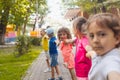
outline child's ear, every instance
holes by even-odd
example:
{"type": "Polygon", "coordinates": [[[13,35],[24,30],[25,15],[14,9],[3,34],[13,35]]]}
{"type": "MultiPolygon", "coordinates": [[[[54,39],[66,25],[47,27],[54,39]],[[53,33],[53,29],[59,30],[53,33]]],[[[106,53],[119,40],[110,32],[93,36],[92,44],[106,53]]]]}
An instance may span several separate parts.
{"type": "Polygon", "coordinates": [[[116,37],[116,45],[120,45],[120,35],[119,35],[117,36],[116,37]]]}

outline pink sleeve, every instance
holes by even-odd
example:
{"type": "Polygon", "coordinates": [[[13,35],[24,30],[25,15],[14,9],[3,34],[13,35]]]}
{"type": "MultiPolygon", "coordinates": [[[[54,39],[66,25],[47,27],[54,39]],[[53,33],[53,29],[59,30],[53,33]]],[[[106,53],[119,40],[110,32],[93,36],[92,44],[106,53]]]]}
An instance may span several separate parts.
{"type": "Polygon", "coordinates": [[[85,36],[82,40],[82,44],[84,48],[88,45],[89,45],[88,38],[86,37],[85,36]]]}

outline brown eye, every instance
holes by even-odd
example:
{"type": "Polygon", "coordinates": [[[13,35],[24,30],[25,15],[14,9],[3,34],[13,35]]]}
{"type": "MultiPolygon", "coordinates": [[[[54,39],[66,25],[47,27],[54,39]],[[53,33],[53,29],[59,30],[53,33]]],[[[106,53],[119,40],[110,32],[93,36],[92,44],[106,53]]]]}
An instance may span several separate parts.
{"type": "Polygon", "coordinates": [[[106,35],[106,33],[101,32],[97,35],[101,37],[107,36],[106,35]]]}
{"type": "Polygon", "coordinates": [[[89,38],[92,39],[94,38],[94,35],[93,34],[89,34],[89,38]]]}
{"type": "Polygon", "coordinates": [[[62,34],[59,34],[60,37],[62,34]]]}
{"type": "Polygon", "coordinates": [[[105,36],[106,34],[105,33],[101,33],[101,36],[105,36]]]}

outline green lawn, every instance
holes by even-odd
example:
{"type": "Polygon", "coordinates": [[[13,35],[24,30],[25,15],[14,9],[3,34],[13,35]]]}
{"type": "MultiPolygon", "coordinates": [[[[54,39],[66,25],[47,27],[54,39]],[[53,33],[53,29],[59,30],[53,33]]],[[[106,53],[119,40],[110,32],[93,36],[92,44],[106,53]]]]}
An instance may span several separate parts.
{"type": "Polygon", "coordinates": [[[21,80],[21,79],[25,74],[26,71],[36,57],[38,57],[38,55],[39,55],[41,51],[40,47],[33,47],[30,52],[19,57],[15,57],[13,54],[13,48],[10,48],[0,49],[0,80],[21,80]]]}

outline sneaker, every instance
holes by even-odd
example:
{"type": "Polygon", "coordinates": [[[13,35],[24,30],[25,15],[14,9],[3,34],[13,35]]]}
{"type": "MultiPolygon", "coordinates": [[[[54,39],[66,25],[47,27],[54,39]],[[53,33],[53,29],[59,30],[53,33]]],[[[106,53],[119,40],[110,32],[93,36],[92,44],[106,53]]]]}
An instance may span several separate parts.
{"type": "Polygon", "coordinates": [[[51,68],[47,68],[44,72],[50,72],[51,70],[51,68]]]}
{"type": "Polygon", "coordinates": [[[58,80],[63,80],[63,78],[62,77],[58,77],[58,80]]]}
{"type": "Polygon", "coordinates": [[[47,79],[50,80],[55,80],[55,78],[49,78],[51,79],[47,79]]]}

